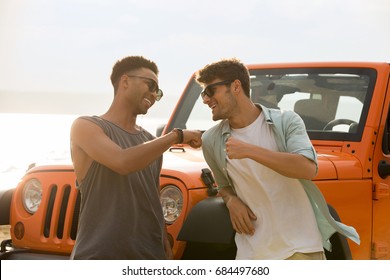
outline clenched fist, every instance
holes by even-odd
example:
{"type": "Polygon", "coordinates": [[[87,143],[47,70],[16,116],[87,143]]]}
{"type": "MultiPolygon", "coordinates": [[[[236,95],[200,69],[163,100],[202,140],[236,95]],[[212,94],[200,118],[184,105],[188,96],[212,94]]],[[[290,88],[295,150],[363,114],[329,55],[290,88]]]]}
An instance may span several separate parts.
{"type": "Polygon", "coordinates": [[[201,138],[202,134],[201,131],[197,130],[183,130],[183,144],[189,144],[190,146],[194,148],[198,148],[201,147],[202,143],[202,139],[201,138]]]}

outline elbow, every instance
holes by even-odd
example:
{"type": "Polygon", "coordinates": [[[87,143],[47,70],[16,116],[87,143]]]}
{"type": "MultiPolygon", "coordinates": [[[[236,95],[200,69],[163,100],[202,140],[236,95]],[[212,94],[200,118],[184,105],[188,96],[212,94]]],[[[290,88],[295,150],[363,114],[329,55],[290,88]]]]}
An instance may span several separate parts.
{"type": "Polygon", "coordinates": [[[304,179],[308,180],[312,180],[316,177],[318,170],[318,166],[316,162],[308,158],[305,158],[304,162],[301,163],[303,164],[300,169],[301,170],[304,172],[301,174],[301,178],[304,179]]]}
{"type": "Polygon", "coordinates": [[[309,167],[308,165],[307,172],[306,171],[305,175],[303,179],[309,180],[313,180],[316,176],[318,171],[317,165],[313,162],[309,167]]]}
{"type": "Polygon", "coordinates": [[[301,178],[307,180],[313,180],[315,178],[315,174],[314,176],[308,176],[301,178]]]}

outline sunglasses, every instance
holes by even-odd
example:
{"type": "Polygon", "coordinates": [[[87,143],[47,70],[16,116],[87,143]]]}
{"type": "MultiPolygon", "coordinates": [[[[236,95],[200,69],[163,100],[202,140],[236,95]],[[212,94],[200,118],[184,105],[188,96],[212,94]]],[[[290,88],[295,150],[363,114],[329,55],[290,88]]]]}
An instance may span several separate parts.
{"type": "Polygon", "coordinates": [[[158,101],[163,97],[163,93],[161,89],[159,89],[157,82],[150,78],[141,76],[133,75],[129,75],[125,74],[127,75],[125,76],[132,77],[143,79],[146,81],[148,87],[151,92],[156,92],[156,101],[158,101]]]}
{"type": "Polygon", "coordinates": [[[210,99],[215,93],[215,87],[219,85],[227,85],[231,84],[234,80],[225,80],[223,81],[214,83],[207,86],[204,89],[200,94],[203,100],[207,95],[210,99]]]}

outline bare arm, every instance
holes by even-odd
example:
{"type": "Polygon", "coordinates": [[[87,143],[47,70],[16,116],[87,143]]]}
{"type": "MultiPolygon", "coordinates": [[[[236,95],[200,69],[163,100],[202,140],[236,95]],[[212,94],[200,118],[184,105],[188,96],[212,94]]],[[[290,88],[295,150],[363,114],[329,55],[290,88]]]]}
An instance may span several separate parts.
{"type": "MultiPolygon", "coordinates": [[[[72,126],[71,133],[72,155],[75,167],[75,169],[83,169],[85,172],[81,172],[78,177],[84,177],[87,168],[86,162],[94,160],[120,174],[125,175],[143,169],[159,157],[172,145],[178,142],[178,133],[172,132],[148,142],[127,149],[123,149],[111,140],[103,131],[99,126],[83,119],[77,119],[72,126]]],[[[184,130],[184,142],[196,148],[201,146],[201,133],[197,131],[184,130]]]]}
{"type": "Polygon", "coordinates": [[[249,158],[287,177],[312,180],[316,174],[316,164],[312,161],[302,155],[283,152],[274,152],[261,147],[243,142],[231,137],[226,141],[226,151],[229,158],[236,159],[249,158]]]}

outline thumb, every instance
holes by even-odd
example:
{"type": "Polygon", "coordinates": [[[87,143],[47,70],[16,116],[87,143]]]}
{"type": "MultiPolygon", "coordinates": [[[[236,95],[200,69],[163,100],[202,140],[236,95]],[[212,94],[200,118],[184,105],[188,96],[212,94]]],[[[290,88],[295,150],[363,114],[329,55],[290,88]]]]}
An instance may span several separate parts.
{"type": "Polygon", "coordinates": [[[249,209],[249,216],[251,220],[257,220],[257,216],[252,212],[253,211],[249,209]]]}

